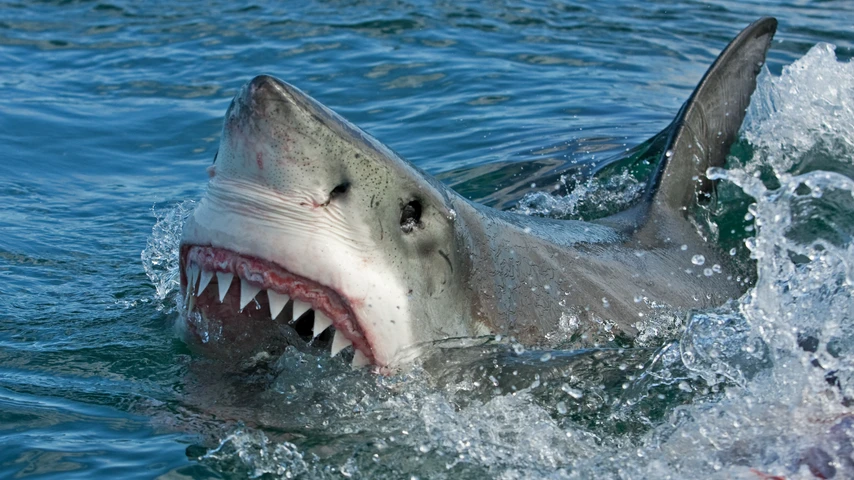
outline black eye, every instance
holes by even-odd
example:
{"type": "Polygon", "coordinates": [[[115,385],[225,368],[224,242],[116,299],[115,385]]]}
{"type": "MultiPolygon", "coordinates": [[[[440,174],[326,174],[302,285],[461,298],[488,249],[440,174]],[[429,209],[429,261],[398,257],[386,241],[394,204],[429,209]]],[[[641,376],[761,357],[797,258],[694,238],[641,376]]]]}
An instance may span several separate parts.
{"type": "Polygon", "coordinates": [[[410,232],[414,229],[421,226],[421,221],[422,207],[420,201],[414,200],[406,204],[402,208],[400,222],[401,229],[406,233],[410,232]]]}
{"type": "Polygon", "coordinates": [[[350,186],[350,182],[343,182],[335,187],[330,193],[330,200],[338,196],[345,194],[348,190],[350,186]]]}
{"type": "Polygon", "coordinates": [[[212,164],[216,164],[215,163],[217,159],[218,153],[218,151],[217,151],[214,156],[212,164]]]}

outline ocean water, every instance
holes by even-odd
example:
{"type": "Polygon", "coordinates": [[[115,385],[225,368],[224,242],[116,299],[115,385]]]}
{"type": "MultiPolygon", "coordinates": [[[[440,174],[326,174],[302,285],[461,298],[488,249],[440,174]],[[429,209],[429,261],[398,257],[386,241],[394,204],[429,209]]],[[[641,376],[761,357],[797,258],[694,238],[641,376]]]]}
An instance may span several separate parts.
{"type": "Polygon", "coordinates": [[[228,2],[0,1],[0,470],[1,478],[722,478],[854,478],[854,317],[854,65],[854,4],[848,1],[644,2],[601,2],[256,2],[239,7],[228,2]],[[716,208],[725,214],[712,240],[756,267],[752,287],[734,304],[646,326],[633,348],[577,352],[527,349],[504,337],[437,345],[436,354],[410,372],[385,377],[292,350],[266,364],[229,372],[191,352],[174,333],[178,316],[176,252],[183,217],[203,192],[226,106],[241,84],[263,72],[293,83],[472,199],[521,213],[587,219],[630,203],[642,184],[615,160],[665,127],[721,49],[740,29],[763,14],[781,21],[729,168],[712,173],[722,180],[716,208]]]}

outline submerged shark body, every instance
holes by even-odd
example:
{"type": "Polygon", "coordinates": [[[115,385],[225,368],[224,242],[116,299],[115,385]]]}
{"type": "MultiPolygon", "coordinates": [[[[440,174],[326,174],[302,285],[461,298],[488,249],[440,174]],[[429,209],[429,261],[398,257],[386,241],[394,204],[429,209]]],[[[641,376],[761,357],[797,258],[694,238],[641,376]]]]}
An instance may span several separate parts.
{"type": "Polygon", "coordinates": [[[708,196],[713,186],[705,176],[707,167],[722,165],[739,129],[777,23],[768,17],[748,26],[720,55],[670,126],[666,145],[642,201],[627,211],[593,222],[552,220],[499,211],[467,201],[295,87],[268,76],[257,76],[239,91],[228,110],[208,190],[185,224],[181,252],[181,279],[190,330],[205,334],[204,342],[242,344],[255,353],[306,340],[314,347],[353,355],[353,363],[393,368],[417,357],[423,346],[440,339],[502,333],[532,345],[557,337],[587,347],[615,334],[634,337],[636,322],[657,314],[664,307],[676,311],[714,306],[740,295],[745,287],[733,276],[728,258],[702,239],[690,217],[697,200],[708,196]]]}

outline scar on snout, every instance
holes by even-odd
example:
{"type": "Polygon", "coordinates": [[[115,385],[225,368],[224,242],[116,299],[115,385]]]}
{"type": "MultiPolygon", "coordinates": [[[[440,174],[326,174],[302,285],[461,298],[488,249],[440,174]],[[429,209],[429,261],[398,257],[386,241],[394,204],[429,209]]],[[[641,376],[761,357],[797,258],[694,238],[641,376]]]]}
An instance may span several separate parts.
{"type": "Polygon", "coordinates": [[[438,250],[438,252],[444,259],[448,264],[450,269],[451,273],[454,271],[452,263],[449,258],[447,254],[441,250],[438,250]]]}
{"type": "Polygon", "coordinates": [[[259,169],[263,171],[264,166],[263,161],[263,156],[262,152],[256,152],[256,163],[259,169]]]}

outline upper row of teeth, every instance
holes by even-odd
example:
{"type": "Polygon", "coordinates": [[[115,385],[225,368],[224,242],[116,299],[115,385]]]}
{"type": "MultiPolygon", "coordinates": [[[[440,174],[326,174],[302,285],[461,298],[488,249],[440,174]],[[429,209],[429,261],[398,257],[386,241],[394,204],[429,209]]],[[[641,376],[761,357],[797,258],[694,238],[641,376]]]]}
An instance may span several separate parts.
{"type": "MultiPolygon", "coordinates": [[[[207,287],[215,274],[217,278],[219,299],[222,303],[234,279],[234,274],[225,272],[216,272],[200,269],[198,265],[193,264],[187,267],[185,271],[188,281],[187,293],[185,301],[188,311],[192,311],[195,304],[195,300],[207,287]]],[[[282,311],[291,298],[287,295],[268,289],[267,293],[271,317],[275,320],[282,311]]],[[[262,289],[238,277],[240,284],[240,312],[258,295],[262,289]]],[[[319,310],[314,310],[314,321],[312,333],[314,339],[333,324],[332,320],[319,310]]],[[[331,350],[331,356],[335,356],[346,347],[351,346],[352,342],[336,329],[333,335],[331,350]]],[[[293,298],[292,313],[291,321],[297,319],[312,308],[310,304],[293,298]]],[[[352,363],[353,367],[357,367],[369,364],[370,360],[357,348],[352,363]]]]}

